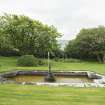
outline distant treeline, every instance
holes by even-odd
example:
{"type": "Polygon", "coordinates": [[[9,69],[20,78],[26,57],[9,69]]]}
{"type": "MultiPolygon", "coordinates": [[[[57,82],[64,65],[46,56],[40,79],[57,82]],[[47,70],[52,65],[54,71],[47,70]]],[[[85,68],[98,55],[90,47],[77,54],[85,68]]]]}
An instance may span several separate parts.
{"type": "Polygon", "coordinates": [[[76,38],[76,39],[69,41],[69,44],[66,46],[65,51],[65,52],[67,56],[68,57],[83,59],[94,59],[100,62],[101,63],[105,63],[105,28],[104,26],[100,26],[95,28],[82,29],[78,34],[76,38]]]}
{"type": "Polygon", "coordinates": [[[40,21],[32,19],[26,16],[22,15],[15,15],[5,14],[2,16],[0,16],[0,55],[3,56],[10,56],[29,55],[33,55],[37,57],[44,58],[48,57],[47,56],[47,52],[49,51],[52,58],[69,58],[88,59],[93,59],[97,60],[101,63],[105,63],[105,28],[104,26],[100,26],[95,28],[82,29],[74,40],[70,40],[69,42],[64,49],[64,50],[61,49],[59,44],[57,40],[57,38],[61,37],[61,35],[54,26],[49,26],[40,22],[40,21]]]}

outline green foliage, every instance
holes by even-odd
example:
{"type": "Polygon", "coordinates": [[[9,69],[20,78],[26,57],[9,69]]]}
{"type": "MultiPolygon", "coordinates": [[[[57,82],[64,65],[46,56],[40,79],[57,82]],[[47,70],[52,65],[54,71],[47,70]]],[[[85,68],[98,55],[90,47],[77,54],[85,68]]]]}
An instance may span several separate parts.
{"type": "Polygon", "coordinates": [[[65,50],[65,54],[68,56],[66,57],[73,58],[71,57],[75,58],[79,58],[80,60],[81,56],[81,52],[80,54],[78,44],[75,40],[70,40],[68,44],[64,50],[65,50]]]}
{"type": "Polygon", "coordinates": [[[67,63],[78,63],[82,62],[82,60],[71,58],[69,59],[65,59],[64,62],[67,63]]]}
{"type": "Polygon", "coordinates": [[[17,49],[21,55],[30,54],[34,55],[34,54],[39,56],[37,57],[44,57],[46,53],[46,52],[54,50],[58,48],[58,46],[56,38],[57,38],[61,35],[60,34],[54,26],[50,26],[43,24],[37,20],[30,19],[29,17],[21,15],[20,16],[14,15],[3,14],[5,15],[3,16],[1,16],[0,19],[0,42],[1,48],[8,48],[17,49]]]}
{"type": "Polygon", "coordinates": [[[71,41],[70,41],[65,50],[65,51],[67,54],[68,55],[72,57],[74,56],[75,57],[77,56],[81,58],[82,59],[87,58],[91,57],[89,58],[94,58],[95,56],[95,60],[96,59],[100,62],[104,62],[105,64],[105,27],[101,26],[96,28],[82,29],[80,32],[77,36],[75,40],[71,41]]]}
{"type": "Polygon", "coordinates": [[[70,58],[68,59],[58,59],[60,58],[54,60],[57,62],[61,62],[66,63],[79,63],[83,61],[79,59],[70,58]]]}
{"type": "Polygon", "coordinates": [[[79,34],[78,35],[76,40],[78,41],[78,45],[80,49],[80,52],[84,52],[88,54],[91,54],[96,56],[98,61],[101,62],[105,62],[105,27],[101,26],[97,28],[85,29],[81,30],[79,34]]]}
{"type": "Polygon", "coordinates": [[[19,66],[37,66],[38,64],[38,60],[32,55],[25,55],[21,56],[19,59],[18,57],[17,64],[19,66]]]}
{"type": "Polygon", "coordinates": [[[37,59],[38,65],[46,65],[47,63],[42,59],[37,59]]]}

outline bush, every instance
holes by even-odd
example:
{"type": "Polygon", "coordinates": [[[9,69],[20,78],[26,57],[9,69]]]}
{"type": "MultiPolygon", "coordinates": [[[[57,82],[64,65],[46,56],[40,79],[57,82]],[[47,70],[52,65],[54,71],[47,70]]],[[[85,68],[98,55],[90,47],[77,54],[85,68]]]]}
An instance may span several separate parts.
{"type": "Polygon", "coordinates": [[[32,55],[24,55],[20,57],[17,61],[17,65],[20,66],[37,66],[38,65],[38,61],[37,58],[36,58],[32,55]]]}
{"type": "Polygon", "coordinates": [[[79,59],[69,58],[71,59],[58,59],[58,62],[71,63],[79,63],[83,61],[79,59]]]}
{"type": "Polygon", "coordinates": [[[3,48],[0,48],[0,56],[20,56],[20,54],[18,50],[16,49],[3,48]]]}
{"type": "Polygon", "coordinates": [[[79,59],[69,58],[71,59],[65,59],[64,62],[70,63],[68,62],[73,63],[79,63],[83,61],[79,59]]]}
{"type": "Polygon", "coordinates": [[[41,59],[37,59],[38,65],[45,65],[47,63],[41,59]]]}

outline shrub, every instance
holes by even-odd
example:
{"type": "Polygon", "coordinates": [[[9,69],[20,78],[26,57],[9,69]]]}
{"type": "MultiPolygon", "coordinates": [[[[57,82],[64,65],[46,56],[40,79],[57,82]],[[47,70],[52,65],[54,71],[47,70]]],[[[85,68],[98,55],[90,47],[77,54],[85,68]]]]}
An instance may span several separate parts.
{"type": "Polygon", "coordinates": [[[45,65],[47,63],[45,61],[41,59],[37,59],[38,65],[45,65]]]}
{"type": "Polygon", "coordinates": [[[0,56],[20,56],[20,54],[18,50],[16,49],[3,48],[0,48],[0,56]]]}
{"type": "Polygon", "coordinates": [[[37,66],[38,65],[38,61],[37,58],[36,58],[32,55],[25,55],[21,56],[19,59],[18,57],[17,64],[19,66],[37,66]]]}
{"type": "Polygon", "coordinates": [[[83,61],[79,59],[69,58],[71,59],[65,59],[64,62],[70,63],[68,62],[73,63],[79,63],[83,61]]]}
{"type": "Polygon", "coordinates": [[[55,56],[54,61],[58,62],[60,59],[61,58],[56,57],[55,56]]]}
{"type": "Polygon", "coordinates": [[[79,59],[69,58],[71,59],[58,59],[57,62],[61,62],[68,63],[79,63],[83,61],[79,59]]]}

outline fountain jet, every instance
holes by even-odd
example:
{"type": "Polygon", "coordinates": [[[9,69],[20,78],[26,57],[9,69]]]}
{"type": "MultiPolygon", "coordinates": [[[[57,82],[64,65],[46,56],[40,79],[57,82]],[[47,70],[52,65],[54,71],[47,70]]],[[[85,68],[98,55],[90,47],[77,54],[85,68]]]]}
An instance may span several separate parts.
{"type": "Polygon", "coordinates": [[[50,57],[49,51],[48,53],[48,72],[45,78],[45,82],[55,82],[56,80],[54,75],[51,70],[50,57]]]}

